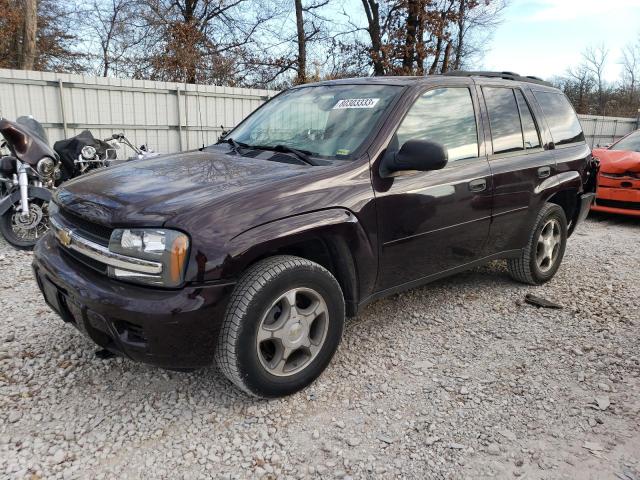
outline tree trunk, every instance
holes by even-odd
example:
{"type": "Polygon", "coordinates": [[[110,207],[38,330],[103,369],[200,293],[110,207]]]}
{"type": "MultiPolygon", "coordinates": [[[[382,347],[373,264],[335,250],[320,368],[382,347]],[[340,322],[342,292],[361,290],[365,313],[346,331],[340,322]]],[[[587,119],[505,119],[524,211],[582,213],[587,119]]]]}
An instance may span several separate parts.
{"type": "Polygon", "coordinates": [[[302,0],[294,0],[295,4],[296,21],[298,50],[297,69],[297,73],[296,84],[304,84],[306,81],[306,36],[304,28],[304,24],[302,0]]]}
{"type": "Polygon", "coordinates": [[[385,73],[385,57],[382,46],[382,38],[380,25],[379,6],[375,0],[361,0],[367,17],[368,27],[368,31],[371,42],[370,55],[374,70],[374,76],[383,76],[385,73]]]}
{"type": "Polygon", "coordinates": [[[460,69],[463,54],[464,42],[464,31],[466,11],[466,4],[467,0],[460,0],[460,3],[458,13],[458,40],[457,42],[453,69],[456,70],[460,69]]]}
{"type": "Polygon", "coordinates": [[[403,74],[409,74],[413,73],[413,65],[415,60],[416,44],[416,34],[418,29],[418,25],[420,6],[418,0],[408,0],[407,11],[405,46],[403,56],[403,74]]]}
{"type": "Polygon", "coordinates": [[[33,70],[34,68],[36,53],[37,12],[37,0],[25,0],[24,24],[22,48],[22,53],[20,65],[20,69],[25,70],[33,70]]]}
{"type": "Polygon", "coordinates": [[[449,62],[450,54],[452,49],[452,45],[451,41],[449,41],[446,46],[442,63],[441,72],[442,73],[446,73],[449,69],[449,62]]]}

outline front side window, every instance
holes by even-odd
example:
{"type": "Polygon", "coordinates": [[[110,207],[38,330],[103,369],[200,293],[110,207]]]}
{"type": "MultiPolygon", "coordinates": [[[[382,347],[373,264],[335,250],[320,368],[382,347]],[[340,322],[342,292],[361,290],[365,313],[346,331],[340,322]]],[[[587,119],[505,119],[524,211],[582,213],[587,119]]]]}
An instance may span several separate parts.
{"type": "Polygon", "coordinates": [[[509,88],[502,88],[484,87],[483,92],[488,113],[493,145],[493,153],[498,154],[519,151],[524,149],[523,137],[518,108],[513,90],[509,88]]]}
{"type": "Polygon", "coordinates": [[[447,149],[449,161],[478,157],[477,127],[474,108],[471,94],[468,88],[453,87],[431,89],[416,100],[399,127],[396,133],[399,148],[408,140],[427,140],[436,142],[441,144],[447,149]]]}
{"type": "Polygon", "coordinates": [[[578,119],[571,105],[564,94],[560,93],[538,91],[534,91],[534,95],[540,106],[547,120],[555,146],[580,142],[584,142],[584,135],[578,119]]]}
{"type": "Polygon", "coordinates": [[[640,152],[640,131],[637,131],[625,137],[610,147],[611,150],[616,150],[629,151],[640,152]]]}
{"type": "Polygon", "coordinates": [[[402,87],[387,85],[324,85],[322,86],[296,88],[283,93],[267,103],[226,136],[239,143],[254,146],[274,147],[280,145],[300,150],[319,157],[346,159],[352,158],[354,153],[372,133],[383,113],[401,91],[402,87]]]}

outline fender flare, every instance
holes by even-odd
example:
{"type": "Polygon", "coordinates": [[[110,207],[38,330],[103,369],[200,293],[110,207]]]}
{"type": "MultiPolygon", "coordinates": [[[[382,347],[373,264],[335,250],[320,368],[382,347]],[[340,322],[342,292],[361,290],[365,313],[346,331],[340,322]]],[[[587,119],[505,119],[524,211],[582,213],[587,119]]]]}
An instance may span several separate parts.
{"type": "Polygon", "coordinates": [[[547,179],[538,186],[535,193],[540,195],[541,200],[540,205],[548,202],[555,195],[561,192],[569,190],[575,191],[576,195],[574,207],[575,211],[572,218],[567,218],[568,226],[568,236],[571,236],[578,220],[580,202],[579,197],[584,191],[584,187],[581,175],[576,171],[565,171],[547,179]]]}
{"type": "Polygon", "coordinates": [[[373,288],[377,271],[377,262],[374,250],[365,231],[356,216],[346,208],[332,208],[309,212],[282,218],[248,229],[232,238],[225,245],[226,256],[222,271],[223,277],[236,277],[251,264],[270,253],[305,240],[316,239],[327,240],[328,248],[338,275],[344,283],[345,297],[346,302],[356,302],[368,289],[373,288]],[[374,274],[365,274],[367,264],[376,266],[374,274]]]}
{"type": "MultiPolygon", "coordinates": [[[[0,215],[4,215],[12,206],[20,201],[20,192],[21,191],[17,190],[12,193],[8,195],[0,200],[0,215]]],[[[29,198],[34,198],[42,200],[47,202],[51,200],[52,196],[51,192],[43,187],[28,186],[28,194],[29,198]]]]}
{"type": "Polygon", "coordinates": [[[574,189],[579,193],[583,191],[582,179],[579,172],[571,170],[573,171],[562,172],[546,179],[537,186],[534,193],[538,195],[541,195],[545,202],[557,192],[568,189],[574,189]]]}

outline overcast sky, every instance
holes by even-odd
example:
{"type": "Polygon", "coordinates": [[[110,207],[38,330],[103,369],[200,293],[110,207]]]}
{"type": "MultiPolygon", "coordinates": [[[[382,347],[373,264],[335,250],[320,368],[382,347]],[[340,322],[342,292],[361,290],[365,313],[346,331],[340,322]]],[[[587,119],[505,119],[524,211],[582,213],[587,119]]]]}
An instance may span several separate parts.
{"type": "Polygon", "coordinates": [[[626,44],[640,39],[640,0],[511,0],[504,14],[504,21],[497,29],[483,63],[482,67],[490,70],[513,71],[523,75],[534,75],[546,78],[563,73],[567,67],[580,62],[582,52],[586,46],[604,43],[610,50],[606,75],[608,80],[617,80],[620,70],[619,62],[621,55],[621,48],[626,44]]]}

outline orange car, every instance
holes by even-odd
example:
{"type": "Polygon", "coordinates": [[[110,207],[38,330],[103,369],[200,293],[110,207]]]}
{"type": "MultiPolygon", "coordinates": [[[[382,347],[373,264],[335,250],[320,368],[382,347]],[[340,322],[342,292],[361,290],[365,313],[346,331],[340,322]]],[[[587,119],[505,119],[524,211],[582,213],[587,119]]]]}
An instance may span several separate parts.
{"type": "Polygon", "coordinates": [[[593,156],[600,159],[600,168],[597,179],[596,199],[591,208],[592,210],[613,213],[636,216],[640,217],[640,130],[636,130],[607,148],[593,149],[593,156]]]}

